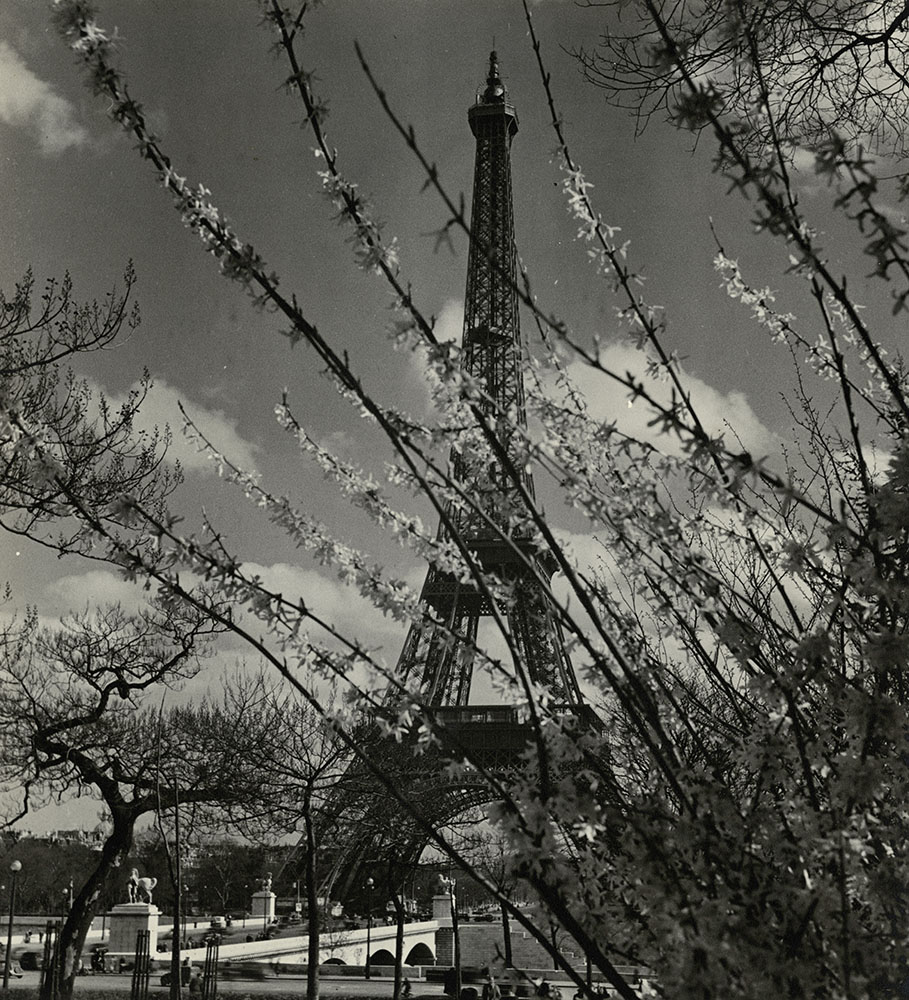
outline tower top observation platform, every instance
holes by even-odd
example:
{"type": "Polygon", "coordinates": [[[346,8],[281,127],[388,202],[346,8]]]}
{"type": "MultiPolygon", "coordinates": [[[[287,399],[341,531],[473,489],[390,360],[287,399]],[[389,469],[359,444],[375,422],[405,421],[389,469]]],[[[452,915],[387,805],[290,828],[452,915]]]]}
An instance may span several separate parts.
{"type": "Polygon", "coordinates": [[[473,133],[477,135],[477,125],[480,120],[501,117],[507,121],[509,136],[513,136],[518,130],[518,121],[515,107],[508,99],[507,91],[501,78],[499,70],[497,53],[494,49],[490,54],[488,72],[485,89],[478,90],[475,103],[468,111],[468,117],[473,133]]]}

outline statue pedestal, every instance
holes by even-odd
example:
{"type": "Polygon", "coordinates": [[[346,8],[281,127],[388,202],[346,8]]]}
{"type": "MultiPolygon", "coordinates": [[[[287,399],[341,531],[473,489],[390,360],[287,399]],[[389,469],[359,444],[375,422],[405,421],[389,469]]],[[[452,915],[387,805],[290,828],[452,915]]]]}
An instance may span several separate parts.
{"type": "Polygon", "coordinates": [[[449,892],[434,894],[432,901],[432,915],[438,926],[434,934],[435,941],[436,965],[454,965],[454,931],[452,913],[452,898],[449,892]]]}
{"type": "Polygon", "coordinates": [[[126,903],[115,905],[108,914],[110,932],[108,946],[108,956],[133,956],[136,950],[137,932],[145,930],[149,930],[149,953],[153,959],[157,950],[158,938],[158,920],[160,912],[154,904],[144,903],[126,903]]]}
{"type": "Polygon", "coordinates": [[[452,899],[449,893],[434,895],[432,901],[432,918],[439,922],[440,926],[452,927],[452,899]]]}
{"type": "Polygon", "coordinates": [[[274,920],[275,914],[275,908],[276,894],[269,890],[261,890],[252,894],[250,913],[253,919],[257,918],[261,919],[264,923],[270,923],[274,920]]]}

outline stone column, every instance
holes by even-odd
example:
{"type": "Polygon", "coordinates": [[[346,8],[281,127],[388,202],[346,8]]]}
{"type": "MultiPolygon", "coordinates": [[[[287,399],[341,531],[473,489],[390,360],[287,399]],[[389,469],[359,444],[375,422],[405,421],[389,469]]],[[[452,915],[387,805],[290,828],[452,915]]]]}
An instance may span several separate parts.
{"type": "Polygon", "coordinates": [[[454,964],[453,925],[451,907],[451,895],[447,892],[434,895],[432,902],[432,917],[438,924],[435,934],[435,960],[437,966],[449,966],[454,964]]]}

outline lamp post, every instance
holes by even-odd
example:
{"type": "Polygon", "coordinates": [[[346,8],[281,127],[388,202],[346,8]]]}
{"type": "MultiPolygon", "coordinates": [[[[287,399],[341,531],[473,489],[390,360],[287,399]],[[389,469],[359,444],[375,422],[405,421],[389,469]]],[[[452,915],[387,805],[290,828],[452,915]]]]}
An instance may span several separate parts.
{"type": "Polygon", "coordinates": [[[17,877],[22,867],[20,860],[15,860],[8,866],[11,875],[9,917],[6,950],[4,961],[2,988],[8,991],[10,979],[13,927],[14,918],[17,877]]]}
{"type": "Polygon", "coordinates": [[[371,938],[372,920],[372,890],[374,885],[374,881],[372,877],[367,877],[365,884],[367,891],[367,929],[366,948],[365,979],[371,979],[370,968],[371,938]]]}
{"type": "Polygon", "coordinates": [[[453,964],[455,972],[455,996],[460,998],[462,985],[460,940],[457,895],[457,883],[453,877],[440,876],[440,882],[447,887],[449,893],[453,943],[453,964]]]}
{"type": "Polygon", "coordinates": [[[271,872],[268,872],[262,883],[262,888],[263,894],[262,898],[263,916],[263,940],[267,940],[268,936],[269,900],[271,898],[264,894],[271,891],[271,872]]]}

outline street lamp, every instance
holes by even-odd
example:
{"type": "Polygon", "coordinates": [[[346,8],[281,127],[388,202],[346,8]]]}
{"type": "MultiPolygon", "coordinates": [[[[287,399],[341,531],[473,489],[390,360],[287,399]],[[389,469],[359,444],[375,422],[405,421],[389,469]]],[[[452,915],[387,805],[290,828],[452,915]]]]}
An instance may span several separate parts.
{"type": "Polygon", "coordinates": [[[20,860],[14,860],[9,867],[11,875],[9,916],[8,929],[3,975],[2,988],[5,990],[9,989],[12,949],[13,924],[14,920],[17,876],[22,867],[20,860]]]}
{"type": "Polygon", "coordinates": [[[370,968],[371,938],[372,918],[372,893],[374,882],[373,877],[368,877],[365,882],[365,886],[367,890],[367,927],[366,950],[365,979],[371,979],[370,968]]]}
{"type": "Polygon", "coordinates": [[[453,949],[453,964],[455,972],[455,996],[460,997],[462,984],[460,939],[457,898],[457,881],[452,877],[440,876],[439,880],[448,890],[450,902],[450,909],[452,925],[453,949]]]}
{"type": "Polygon", "coordinates": [[[267,872],[262,884],[263,929],[263,940],[268,940],[268,930],[269,908],[270,897],[265,894],[271,890],[271,872],[267,872]]]}

